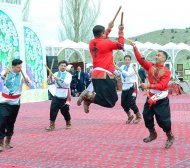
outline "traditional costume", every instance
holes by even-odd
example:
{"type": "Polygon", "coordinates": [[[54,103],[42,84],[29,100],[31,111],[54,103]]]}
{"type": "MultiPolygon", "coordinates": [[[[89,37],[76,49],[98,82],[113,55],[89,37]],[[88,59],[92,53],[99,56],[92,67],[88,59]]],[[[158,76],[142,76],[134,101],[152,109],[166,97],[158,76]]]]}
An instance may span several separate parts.
{"type": "Polygon", "coordinates": [[[56,83],[54,85],[50,85],[49,90],[53,96],[52,95],[52,100],[50,110],[50,126],[46,128],[47,131],[51,131],[55,129],[55,121],[57,117],[58,111],[60,110],[66,122],[66,128],[71,128],[71,117],[69,111],[70,100],[71,100],[70,86],[72,78],[72,75],[68,72],[66,70],[62,72],[60,71],[59,71],[53,74],[61,80],[57,81],[56,82],[53,78],[51,81],[56,83]]]}
{"type": "Polygon", "coordinates": [[[24,82],[23,75],[22,77],[21,73],[15,73],[12,71],[9,72],[8,77],[6,80],[5,71],[3,71],[0,75],[0,83],[2,86],[2,96],[0,99],[0,151],[4,150],[3,149],[4,143],[4,139],[6,136],[5,143],[5,147],[8,148],[12,148],[11,144],[10,143],[12,135],[13,137],[14,129],[14,125],[16,121],[17,116],[20,108],[20,99],[22,90],[22,86],[24,82]]]}
{"type": "MultiPolygon", "coordinates": [[[[94,68],[91,75],[92,77],[92,81],[95,94],[89,92],[89,91],[85,90],[80,96],[77,103],[79,106],[84,99],[85,99],[84,104],[84,108],[85,112],[89,113],[89,106],[92,102],[101,106],[110,108],[114,106],[118,99],[117,93],[116,90],[116,81],[113,73],[114,71],[114,67],[113,50],[119,50],[123,49],[124,43],[123,31],[119,31],[119,33],[118,42],[116,42],[106,38],[95,38],[90,41],[89,46],[90,52],[92,56],[93,64],[93,68],[94,68]]],[[[108,28],[106,31],[106,37],[108,37],[109,32],[110,34],[111,29],[108,28]]]]}
{"type": "Polygon", "coordinates": [[[171,130],[171,118],[169,101],[168,94],[168,84],[170,80],[171,73],[170,70],[163,65],[159,64],[155,64],[147,61],[142,58],[141,55],[136,47],[134,45],[134,52],[137,60],[146,71],[147,71],[149,84],[148,85],[149,92],[149,96],[146,101],[145,106],[144,104],[143,117],[145,122],[145,126],[149,129],[150,135],[150,136],[144,139],[144,142],[149,142],[157,138],[157,134],[156,131],[154,127],[154,114],[155,116],[158,124],[163,130],[166,134],[168,138],[165,147],[168,148],[173,144],[174,138],[174,137],[171,130]]]}
{"type": "Polygon", "coordinates": [[[128,65],[123,65],[121,66],[119,71],[115,71],[115,73],[118,77],[119,74],[121,76],[122,88],[121,101],[121,105],[128,116],[128,120],[125,122],[128,124],[132,121],[134,117],[131,113],[130,109],[133,110],[134,114],[136,115],[136,119],[132,122],[134,123],[138,123],[140,122],[142,118],[138,108],[136,104],[137,90],[137,81],[138,83],[137,77],[134,70],[132,66],[134,65],[130,64],[128,65]]]}

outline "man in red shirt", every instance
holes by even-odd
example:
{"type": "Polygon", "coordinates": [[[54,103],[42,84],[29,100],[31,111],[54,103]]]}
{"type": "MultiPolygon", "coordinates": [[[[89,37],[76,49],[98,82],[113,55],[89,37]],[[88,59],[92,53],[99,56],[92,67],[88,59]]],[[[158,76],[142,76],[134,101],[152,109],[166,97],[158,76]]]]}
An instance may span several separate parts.
{"type": "Polygon", "coordinates": [[[148,75],[148,79],[149,83],[142,83],[141,86],[144,89],[149,89],[149,96],[144,106],[143,115],[143,116],[145,122],[145,126],[149,129],[150,135],[142,140],[146,143],[148,143],[157,138],[157,134],[155,129],[154,126],[154,114],[155,116],[158,124],[163,130],[166,134],[168,139],[167,140],[165,146],[165,148],[170,148],[172,145],[174,141],[174,137],[171,130],[171,118],[169,101],[168,96],[168,84],[170,80],[171,73],[169,69],[164,66],[164,64],[168,57],[168,54],[164,51],[158,51],[158,52],[155,59],[155,63],[149,62],[143,59],[136,46],[134,42],[130,41],[129,42],[133,47],[135,55],[137,60],[146,71],[147,71],[148,75]]]}
{"type": "Polygon", "coordinates": [[[110,107],[108,108],[114,107],[115,103],[117,102],[118,98],[116,90],[116,81],[113,74],[114,70],[113,50],[119,50],[123,49],[124,43],[124,34],[123,32],[124,26],[122,25],[119,26],[118,38],[118,42],[113,41],[107,38],[109,33],[111,32],[111,28],[113,27],[113,23],[111,21],[106,32],[104,27],[100,25],[96,25],[93,29],[93,33],[95,38],[90,41],[89,46],[90,52],[92,56],[93,66],[94,69],[91,75],[92,76],[92,80],[93,88],[95,93],[92,93],[86,90],[81,94],[77,102],[78,105],[82,105],[81,104],[84,99],[84,110],[87,114],[89,111],[89,107],[90,103],[94,103],[100,105],[104,107],[110,107]]]}

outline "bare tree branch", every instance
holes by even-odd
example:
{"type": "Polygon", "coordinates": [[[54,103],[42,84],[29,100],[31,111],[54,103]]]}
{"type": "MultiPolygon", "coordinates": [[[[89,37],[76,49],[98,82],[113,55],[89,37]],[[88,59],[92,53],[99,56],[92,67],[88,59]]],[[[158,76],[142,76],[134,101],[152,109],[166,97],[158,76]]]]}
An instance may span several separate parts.
{"type": "Polygon", "coordinates": [[[24,3],[22,11],[23,17],[23,21],[27,21],[29,16],[29,9],[31,0],[0,0],[0,2],[3,2],[13,4],[17,4],[22,5],[20,4],[24,3]],[[24,1],[26,2],[23,2],[24,1]]]}
{"type": "Polygon", "coordinates": [[[69,39],[74,41],[77,42],[81,41],[86,42],[88,42],[92,36],[91,30],[92,28],[95,24],[100,11],[100,2],[101,1],[97,0],[95,4],[95,0],[60,0],[60,19],[62,26],[59,31],[59,38],[61,41],[65,39],[69,39]]]}
{"type": "Polygon", "coordinates": [[[23,6],[22,12],[23,16],[23,21],[28,21],[29,15],[29,9],[31,0],[25,0],[25,2],[23,6]]]}

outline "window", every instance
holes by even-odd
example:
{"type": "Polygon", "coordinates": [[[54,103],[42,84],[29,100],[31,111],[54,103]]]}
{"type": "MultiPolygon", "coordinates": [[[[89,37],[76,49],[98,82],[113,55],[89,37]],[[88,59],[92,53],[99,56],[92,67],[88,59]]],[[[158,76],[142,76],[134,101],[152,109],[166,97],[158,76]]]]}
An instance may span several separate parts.
{"type": "Polygon", "coordinates": [[[183,64],[177,64],[177,71],[183,71],[183,64]]]}

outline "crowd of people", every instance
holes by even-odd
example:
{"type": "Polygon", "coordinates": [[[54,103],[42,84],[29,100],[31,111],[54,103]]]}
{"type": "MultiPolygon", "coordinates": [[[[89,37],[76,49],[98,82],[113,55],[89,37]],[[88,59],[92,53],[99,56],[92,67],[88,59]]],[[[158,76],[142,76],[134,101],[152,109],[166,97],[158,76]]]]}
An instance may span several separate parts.
{"type": "Polygon", "coordinates": [[[76,70],[76,72],[73,67],[70,71],[70,72],[72,75],[71,88],[70,86],[71,90],[71,94],[73,97],[77,97],[78,96],[87,88],[91,81],[91,69],[89,68],[86,69],[86,72],[83,71],[79,65],[76,70]]]}

